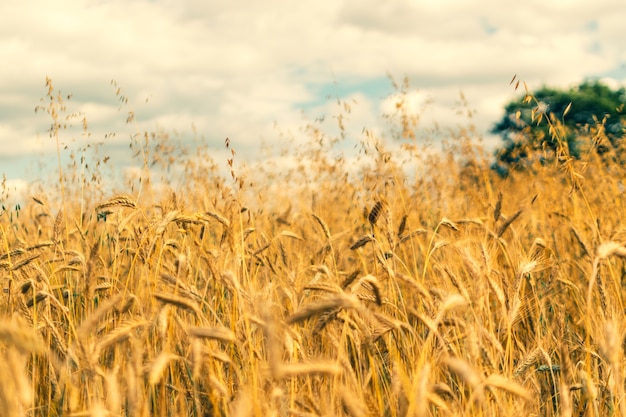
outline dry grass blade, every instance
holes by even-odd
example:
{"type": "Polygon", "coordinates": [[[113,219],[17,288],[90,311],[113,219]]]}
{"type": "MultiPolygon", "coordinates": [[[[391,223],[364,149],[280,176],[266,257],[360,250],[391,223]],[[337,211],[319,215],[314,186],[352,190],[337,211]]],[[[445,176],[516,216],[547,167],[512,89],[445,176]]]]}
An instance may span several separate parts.
{"type": "Polygon", "coordinates": [[[124,301],[120,306],[116,306],[115,311],[119,314],[123,314],[129,311],[137,302],[138,298],[133,294],[128,294],[124,301]]]}
{"type": "Polygon", "coordinates": [[[14,271],[19,269],[27,265],[31,262],[36,259],[41,255],[37,254],[22,259],[13,265],[10,269],[10,271],[14,271]]]}
{"type": "Polygon", "coordinates": [[[496,205],[494,209],[493,218],[494,216],[494,220],[496,223],[499,219],[501,214],[502,200],[503,197],[501,192],[499,192],[498,195],[498,199],[496,205]]]}
{"type": "Polygon", "coordinates": [[[316,315],[322,314],[339,308],[355,308],[360,305],[357,297],[353,295],[343,294],[338,295],[316,303],[309,304],[299,311],[294,313],[286,319],[287,324],[294,324],[305,320],[316,315]]]}
{"type": "Polygon", "coordinates": [[[38,292],[35,296],[31,298],[25,303],[28,308],[32,307],[39,304],[45,300],[48,296],[49,294],[45,292],[38,292]]]}
{"type": "Polygon", "coordinates": [[[475,400],[480,402],[484,395],[484,377],[478,372],[473,369],[466,361],[453,357],[444,358],[444,365],[452,372],[460,377],[473,391],[472,396],[475,400]]]}
{"type": "Polygon", "coordinates": [[[454,222],[449,219],[444,217],[441,221],[440,224],[441,226],[445,226],[455,231],[459,231],[459,230],[458,226],[454,222]]]}
{"type": "Polygon", "coordinates": [[[368,411],[365,405],[364,401],[360,400],[349,394],[350,390],[345,388],[341,391],[342,393],[341,399],[343,406],[349,415],[353,417],[365,417],[369,415],[368,411]]]}
{"type": "Polygon", "coordinates": [[[392,318],[380,313],[375,312],[374,315],[377,321],[383,325],[378,330],[374,332],[375,338],[390,331],[394,329],[405,328],[410,332],[412,332],[412,329],[404,323],[398,320],[392,318]]]}
{"type": "Polygon", "coordinates": [[[322,264],[323,265],[313,265],[309,268],[317,274],[324,274],[327,278],[332,278],[333,276],[330,270],[327,266],[322,264]]]}
{"type": "Polygon", "coordinates": [[[172,305],[176,307],[193,313],[196,315],[200,315],[200,309],[197,303],[189,299],[173,295],[161,293],[155,293],[153,297],[162,303],[172,305]]]}
{"type": "Polygon", "coordinates": [[[38,197],[31,196],[31,197],[36,203],[40,205],[45,206],[45,204],[42,200],[41,198],[36,198],[38,197]]]}
{"type": "Polygon", "coordinates": [[[279,374],[281,378],[289,378],[301,376],[307,376],[324,375],[337,376],[341,374],[341,368],[336,362],[322,361],[318,361],[316,362],[313,361],[305,363],[299,363],[281,364],[279,374]]]}
{"type": "Polygon", "coordinates": [[[549,253],[549,249],[547,248],[547,244],[544,239],[539,238],[535,238],[531,247],[529,251],[529,258],[531,261],[535,261],[539,262],[542,261],[545,263],[549,257],[549,256],[544,255],[549,253]]]}
{"type": "Polygon", "coordinates": [[[24,411],[34,403],[35,399],[33,388],[28,375],[28,364],[26,355],[21,354],[12,348],[2,352],[0,363],[0,372],[3,376],[3,382],[0,390],[0,394],[3,398],[3,407],[2,411],[3,415],[12,416],[27,415],[24,411]]]}
{"type": "Polygon", "coordinates": [[[111,283],[107,282],[104,282],[99,284],[94,287],[94,291],[98,292],[102,292],[103,291],[108,290],[114,287],[115,286],[111,283]]]}
{"type": "Polygon", "coordinates": [[[381,288],[380,283],[377,278],[372,275],[368,274],[357,281],[357,285],[355,285],[355,289],[359,285],[366,289],[371,291],[375,298],[376,304],[380,306],[383,304],[382,296],[382,292],[381,288]]]}
{"type": "Polygon", "coordinates": [[[1,255],[0,256],[0,260],[3,260],[12,258],[16,256],[21,255],[25,253],[24,249],[18,248],[17,248],[1,255]]]}
{"type": "Polygon", "coordinates": [[[596,251],[596,255],[598,259],[602,260],[606,259],[611,256],[615,255],[621,258],[626,258],[626,248],[620,243],[612,241],[604,243],[597,247],[596,251]]]}
{"type": "Polygon", "coordinates": [[[26,294],[32,287],[33,289],[33,281],[29,279],[29,280],[24,281],[23,283],[19,285],[19,289],[22,294],[26,294]]]}
{"type": "Polygon", "coordinates": [[[469,303],[471,303],[471,298],[467,289],[465,285],[451,270],[448,266],[444,266],[443,269],[447,275],[450,279],[452,283],[459,292],[466,300],[469,303]]]}
{"type": "Polygon", "coordinates": [[[45,346],[43,341],[32,327],[24,325],[20,325],[10,322],[0,322],[0,340],[6,344],[14,347],[23,353],[42,353],[46,351],[45,346]]]}
{"type": "Polygon", "coordinates": [[[576,240],[583,251],[583,256],[587,255],[591,256],[591,252],[586,244],[581,237],[580,234],[575,227],[571,226],[570,229],[576,240]]]}
{"type": "Polygon", "coordinates": [[[148,370],[148,380],[150,385],[154,385],[158,383],[161,379],[166,368],[172,360],[178,358],[177,356],[166,352],[162,352],[154,361],[148,370]]]}
{"type": "Polygon", "coordinates": [[[331,241],[331,235],[330,230],[326,222],[317,215],[313,213],[311,213],[311,214],[320,226],[322,228],[324,235],[329,242],[331,241]]]}
{"type": "Polygon", "coordinates": [[[186,331],[191,337],[209,339],[216,340],[229,343],[233,343],[237,340],[235,333],[231,329],[224,327],[188,327],[186,331]]]}
{"type": "Polygon", "coordinates": [[[495,278],[490,275],[486,275],[485,277],[487,280],[489,285],[499,302],[502,306],[506,306],[507,299],[503,290],[499,283],[497,282],[495,278]]]}
{"type": "Polygon", "coordinates": [[[39,249],[45,247],[53,246],[54,244],[54,242],[50,241],[43,241],[39,242],[26,248],[27,251],[31,251],[37,249],[39,249]]]}
{"type": "Polygon", "coordinates": [[[515,220],[520,216],[523,211],[524,210],[520,209],[511,216],[506,219],[500,226],[497,231],[496,235],[499,239],[504,233],[515,220]]]}
{"type": "Polygon", "coordinates": [[[108,347],[117,344],[129,339],[133,332],[146,326],[149,322],[143,319],[136,319],[124,323],[114,329],[103,337],[99,338],[95,350],[96,354],[108,347]]]}
{"type": "Polygon", "coordinates": [[[230,395],[230,391],[226,385],[215,376],[213,375],[209,375],[209,385],[223,397],[227,399],[230,395]]]}
{"type": "Polygon", "coordinates": [[[429,407],[428,397],[431,392],[430,385],[431,363],[425,363],[416,376],[413,389],[414,399],[415,415],[424,416],[428,414],[428,405],[429,407]]]}
{"type": "Polygon", "coordinates": [[[438,320],[439,322],[446,312],[459,308],[467,306],[467,300],[459,294],[449,294],[443,301],[440,307],[438,315],[438,320]]]}
{"type": "Polygon", "coordinates": [[[60,333],[55,325],[51,323],[48,317],[44,316],[44,321],[47,326],[47,330],[51,337],[51,344],[50,342],[51,351],[57,354],[61,359],[65,359],[69,356],[75,364],[76,360],[73,357],[73,353],[69,352],[64,339],[60,333]]]}
{"type": "Polygon", "coordinates": [[[350,248],[350,250],[355,250],[364,246],[368,243],[374,240],[374,237],[370,235],[365,235],[356,241],[350,248]]]}
{"type": "Polygon", "coordinates": [[[419,282],[413,278],[407,275],[400,273],[395,273],[395,277],[401,281],[407,284],[426,300],[430,301],[432,297],[426,288],[419,282]]]}
{"type": "Polygon", "coordinates": [[[61,235],[63,231],[63,211],[59,210],[55,219],[54,225],[53,228],[53,234],[52,241],[58,244],[61,240],[61,235]]]}
{"type": "Polygon", "coordinates": [[[232,358],[230,357],[228,353],[217,350],[205,350],[206,354],[211,358],[219,361],[225,364],[232,364],[233,362],[232,358]]]}
{"type": "Polygon", "coordinates": [[[560,356],[560,360],[562,368],[561,370],[562,378],[562,382],[564,385],[573,383],[574,377],[574,367],[571,361],[571,352],[567,344],[563,337],[559,347],[560,356]]]}
{"type": "MultiPolygon", "coordinates": [[[[205,215],[210,217],[222,224],[226,228],[230,227],[230,221],[224,217],[219,214],[215,212],[214,212],[209,211],[204,213],[205,215]]],[[[198,217],[202,218],[202,214],[198,217]]]]}
{"type": "Polygon", "coordinates": [[[115,309],[118,304],[120,304],[125,297],[123,293],[119,293],[98,306],[98,308],[85,319],[77,330],[77,334],[81,337],[87,336],[95,329],[98,324],[106,315],[106,314],[115,309]]]}
{"type": "MultiPolygon", "coordinates": [[[[535,260],[532,260],[528,261],[524,261],[520,263],[516,276],[516,280],[521,279],[531,273],[535,271],[538,267],[539,266],[537,261],[535,260]]],[[[518,291],[518,285],[514,285],[514,291],[518,291]]]]}
{"type": "Polygon", "coordinates": [[[397,236],[398,238],[402,237],[402,236],[406,229],[407,221],[408,217],[405,213],[402,218],[400,224],[398,228],[397,236]]]}
{"type": "Polygon", "coordinates": [[[198,302],[202,302],[202,297],[192,288],[189,285],[173,276],[165,273],[162,273],[160,276],[161,280],[167,284],[173,286],[173,292],[191,300],[198,302]]]}
{"type": "Polygon", "coordinates": [[[155,229],[154,236],[163,236],[169,224],[176,221],[180,214],[179,210],[173,210],[164,215],[155,225],[155,229]]]}
{"type": "Polygon", "coordinates": [[[304,240],[301,236],[297,234],[287,230],[284,230],[280,232],[280,236],[283,236],[302,241],[304,240]]]}
{"type": "Polygon", "coordinates": [[[251,256],[256,257],[266,250],[271,247],[272,243],[270,242],[262,246],[251,254],[251,256]]]}
{"type": "Polygon", "coordinates": [[[432,384],[431,389],[436,394],[441,397],[447,397],[452,398],[454,395],[454,393],[450,386],[445,383],[434,383],[436,384],[432,384]]]}
{"type": "Polygon", "coordinates": [[[263,321],[262,325],[263,329],[265,351],[271,377],[274,379],[278,379],[282,378],[282,366],[283,350],[284,346],[282,332],[280,328],[277,324],[273,314],[268,306],[264,305],[262,307],[261,305],[263,321]]]}
{"type": "Polygon", "coordinates": [[[527,401],[531,401],[532,397],[529,391],[520,385],[506,377],[496,374],[492,374],[487,377],[484,384],[488,387],[498,388],[499,389],[521,398],[527,401]]]}
{"type": "Polygon", "coordinates": [[[342,288],[338,286],[335,284],[325,284],[321,283],[319,284],[309,284],[303,287],[303,290],[307,290],[318,291],[327,292],[337,294],[342,292],[342,288]]]}
{"type": "Polygon", "coordinates": [[[428,230],[424,229],[418,229],[404,235],[399,239],[399,243],[403,243],[415,236],[419,236],[419,235],[428,233],[428,230]]]}
{"type": "Polygon", "coordinates": [[[340,284],[341,289],[345,289],[351,285],[361,272],[360,270],[355,270],[340,284]]]}
{"type": "Polygon", "coordinates": [[[379,218],[383,208],[383,204],[381,201],[377,201],[374,206],[370,212],[368,216],[368,220],[371,225],[374,226],[377,222],[379,218]]]}

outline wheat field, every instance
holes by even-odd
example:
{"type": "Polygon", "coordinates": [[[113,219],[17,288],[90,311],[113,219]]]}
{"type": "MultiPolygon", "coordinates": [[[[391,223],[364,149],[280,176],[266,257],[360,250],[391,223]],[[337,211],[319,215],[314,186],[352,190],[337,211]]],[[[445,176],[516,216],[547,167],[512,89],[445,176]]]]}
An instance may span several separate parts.
{"type": "MultiPolygon", "coordinates": [[[[472,142],[472,131],[461,131],[439,155],[427,154],[410,139],[411,121],[401,117],[398,132],[408,142],[400,159],[378,146],[363,155],[368,168],[356,173],[347,161],[331,158],[323,145],[294,150],[302,165],[288,172],[259,167],[237,169],[236,151],[228,161],[232,178],[218,176],[214,165],[200,165],[182,156],[165,161],[169,166],[178,164],[187,175],[184,187],[155,186],[146,170],[141,182],[112,193],[104,191],[99,177],[81,162],[59,169],[59,182],[45,190],[34,190],[27,204],[4,208],[0,221],[0,267],[3,289],[0,307],[0,415],[15,416],[598,416],[626,415],[624,388],[624,288],[621,281],[626,269],[626,235],[623,179],[626,173],[617,148],[599,157],[595,151],[602,130],[581,138],[584,150],[580,160],[571,159],[561,147],[552,160],[539,159],[525,170],[500,179],[490,168],[489,158],[472,142]],[[407,175],[405,159],[414,162],[419,169],[407,175]]],[[[143,147],[146,166],[158,165],[168,153],[165,140],[157,141],[151,157],[143,147]]],[[[50,84],[50,114],[55,121],[62,107],[50,84]]],[[[308,129],[313,144],[323,133],[308,129]]],[[[53,125],[52,139],[63,133],[53,125]]]]}

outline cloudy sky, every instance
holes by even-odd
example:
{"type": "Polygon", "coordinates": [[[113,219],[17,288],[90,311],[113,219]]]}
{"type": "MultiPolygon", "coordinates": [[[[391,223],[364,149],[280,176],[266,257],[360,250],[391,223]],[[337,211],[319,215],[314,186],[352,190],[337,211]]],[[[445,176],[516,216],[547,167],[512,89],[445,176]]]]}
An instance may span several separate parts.
{"type": "MultiPolygon", "coordinates": [[[[410,81],[412,107],[422,115],[418,129],[428,129],[435,122],[442,126],[469,123],[456,115],[461,91],[476,114],[471,121],[491,144],[496,142],[485,133],[502,114],[503,104],[515,96],[509,82],[514,74],[532,89],[545,84],[570,87],[588,77],[610,78],[618,82],[626,81],[626,8],[621,0],[530,0],[514,2],[495,0],[323,0],[304,2],[285,0],[252,1],[190,0],[98,0],[22,1],[10,0],[0,3],[0,170],[12,181],[32,180],[43,174],[37,166],[56,164],[55,144],[48,136],[50,117],[34,110],[46,93],[45,78],[51,77],[55,89],[72,96],[67,111],[85,114],[91,141],[106,142],[102,152],[111,158],[108,163],[128,168],[129,136],[137,131],[162,129],[184,140],[197,134],[215,149],[215,161],[225,165],[224,138],[228,137],[242,159],[255,160],[261,143],[288,146],[285,140],[298,140],[298,126],[322,117],[330,128],[337,111],[336,97],[354,104],[347,128],[356,137],[364,128],[383,132],[382,114],[389,110],[393,91],[389,75],[399,81],[406,75],[410,81]],[[111,80],[115,80],[128,103],[121,103],[111,80]],[[125,123],[129,110],[135,113],[135,123],[125,123]]],[[[62,144],[84,144],[86,140],[80,128],[61,134],[62,144]]]]}

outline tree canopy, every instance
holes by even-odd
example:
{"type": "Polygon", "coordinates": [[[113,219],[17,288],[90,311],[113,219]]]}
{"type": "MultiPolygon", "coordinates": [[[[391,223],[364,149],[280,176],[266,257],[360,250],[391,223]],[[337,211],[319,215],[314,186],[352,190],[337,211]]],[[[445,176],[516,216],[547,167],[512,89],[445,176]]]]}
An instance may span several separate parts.
{"type": "Polygon", "coordinates": [[[512,169],[523,169],[538,159],[545,158],[546,151],[555,150],[557,146],[546,119],[563,127],[561,140],[568,145],[570,155],[575,158],[579,157],[580,139],[583,135],[602,129],[602,135],[595,135],[609,140],[596,142],[596,150],[600,153],[606,152],[611,147],[615,147],[625,134],[624,123],[626,119],[626,92],[625,88],[613,89],[600,81],[586,81],[576,87],[567,90],[551,88],[545,86],[531,95],[527,95],[506,104],[505,113],[501,120],[495,124],[491,131],[502,136],[503,144],[496,152],[495,169],[502,174],[506,174],[512,169]]]}

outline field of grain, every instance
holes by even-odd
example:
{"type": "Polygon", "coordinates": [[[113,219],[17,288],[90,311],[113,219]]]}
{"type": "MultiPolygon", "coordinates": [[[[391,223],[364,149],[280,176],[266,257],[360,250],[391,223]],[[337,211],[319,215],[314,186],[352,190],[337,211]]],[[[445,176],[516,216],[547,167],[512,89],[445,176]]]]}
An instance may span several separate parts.
{"type": "MultiPolygon", "coordinates": [[[[187,172],[184,187],[155,186],[146,178],[127,189],[105,194],[98,176],[81,163],[59,169],[60,180],[48,189],[36,191],[20,206],[5,207],[0,218],[0,268],[3,292],[0,304],[0,414],[10,416],[528,416],[626,416],[624,388],[624,285],[626,245],[625,169],[616,150],[598,156],[594,149],[602,132],[584,139],[581,160],[568,159],[567,149],[557,148],[557,159],[538,159],[525,170],[500,179],[472,142],[470,131],[461,131],[440,154],[427,153],[404,135],[408,145],[401,160],[378,145],[362,155],[368,168],[358,172],[343,160],[330,157],[317,132],[306,130],[315,145],[296,152],[302,165],[288,172],[267,168],[237,169],[236,151],[228,162],[232,177],[221,178],[214,168],[177,158],[166,162],[187,172]],[[407,174],[403,160],[420,168],[407,174]]],[[[411,122],[400,118],[399,133],[411,122]]],[[[146,168],[160,163],[146,160],[146,168]]]]}

